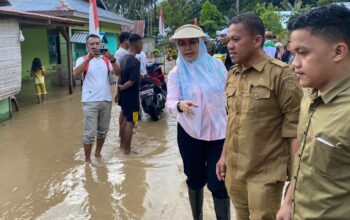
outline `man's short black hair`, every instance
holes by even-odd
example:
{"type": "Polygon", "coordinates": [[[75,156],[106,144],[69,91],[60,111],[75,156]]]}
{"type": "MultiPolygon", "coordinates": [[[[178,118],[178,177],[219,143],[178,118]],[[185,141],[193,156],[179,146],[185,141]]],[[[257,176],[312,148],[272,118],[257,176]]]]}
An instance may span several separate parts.
{"type": "Polygon", "coordinates": [[[130,32],[121,32],[119,36],[119,42],[122,43],[127,40],[128,40],[130,36],[130,32]]]}
{"type": "Polygon", "coordinates": [[[320,7],[316,8],[305,14],[297,17],[291,20],[288,24],[288,29],[291,31],[302,29],[306,29],[310,31],[311,35],[319,37],[329,42],[333,42],[344,41],[350,49],[350,10],[343,5],[336,5],[332,4],[332,5],[320,7]]]}
{"type": "MultiPolygon", "coordinates": [[[[265,27],[263,22],[261,18],[257,15],[250,13],[243,13],[245,14],[241,14],[234,17],[230,23],[230,25],[235,24],[242,24],[247,31],[253,36],[261,35],[263,37],[263,41],[264,43],[265,37],[264,39],[265,31],[265,27]]],[[[263,43],[262,44],[263,47],[263,43]]]]}
{"type": "Polygon", "coordinates": [[[138,34],[131,34],[129,38],[129,44],[132,45],[133,45],[138,42],[142,40],[142,37],[138,34]]]}
{"type": "Polygon", "coordinates": [[[94,34],[90,34],[86,37],[86,41],[87,43],[89,39],[92,38],[96,38],[100,39],[100,37],[94,34]]]}

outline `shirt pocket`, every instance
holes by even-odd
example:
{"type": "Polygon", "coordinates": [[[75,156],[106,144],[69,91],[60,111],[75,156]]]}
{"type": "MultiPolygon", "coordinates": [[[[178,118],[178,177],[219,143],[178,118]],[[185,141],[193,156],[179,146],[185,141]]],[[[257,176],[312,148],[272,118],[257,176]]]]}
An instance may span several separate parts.
{"type": "Polygon", "coordinates": [[[234,97],[236,90],[236,88],[232,87],[228,87],[226,91],[226,107],[228,111],[228,113],[232,112],[232,111],[234,108],[234,97]]]}
{"type": "Polygon", "coordinates": [[[251,86],[249,89],[250,93],[249,94],[249,100],[247,113],[255,117],[258,117],[270,112],[271,113],[270,109],[271,107],[271,89],[264,85],[254,85],[256,86],[251,86]]]}
{"type": "Polygon", "coordinates": [[[342,170],[342,164],[344,160],[342,153],[343,144],[339,143],[335,144],[329,142],[329,144],[323,143],[320,141],[316,139],[315,142],[314,147],[311,154],[310,160],[310,164],[315,170],[315,172],[322,176],[333,177],[335,177],[341,174],[342,170]],[[329,145],[334,145],[332,146],[329,145]]]}

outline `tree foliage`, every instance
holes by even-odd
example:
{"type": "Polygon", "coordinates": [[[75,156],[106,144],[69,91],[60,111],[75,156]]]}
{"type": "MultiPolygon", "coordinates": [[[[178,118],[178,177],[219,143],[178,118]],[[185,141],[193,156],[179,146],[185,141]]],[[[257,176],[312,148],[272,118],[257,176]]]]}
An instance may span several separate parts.
{"type": "Polygon", "coordinates": [[[136,20],[145,19],[148,13],[149,13],[153,11],[156,4],[156,0],[105,0],[105,2],[108,8],[113,11],[129,19],[136,20]]]}
{"type": "Polygon", "coordinates": [[[332,3],[347,2],[349,1],[347,0],[318,0],[317,3],[318,6],[322,6],[327,5],[332,3]]]}
{"type": "Polygon", "coordinates": [[[332,1],[330,0],[318,0],[317,3],[318,6],[322,6],[332,3],[332,1]]]}
{"type": "Polygon", "coordinates": [[[266,30],[270,30],[276,35],[278,35],[282,33],[283,32],[283,28],[281,22],[281,15],[277,14],[276,11],[278,11],[278,8],[272,5],[272,3],[271,3],[266,6],[264,6],[258,3],[256,6],[256,8],[255,12],[260,16],[264,23],[265,27],[266,30]]]}
{"type": "Polygon", "coordinates": [[[200,13],[200,23],[211,36],[214,36],[216,31],[219,29],[222,22],[222,15],[218,10],[216,6],[212,4],[208,1],[206,1],[203,5],[201,10],[200,13]]]}
{"type": "MultiPolygon", "coordinates": [[[[318,5],[328,4],[334,2],[344,2],[341,0],[104,0],[109,9],[129,19],[136,20],[146,20],[146,28],[148,27],[154,30],[153,34],[157,34],[158,25],[159,11],[160,7],[163,7],[165,22],[165,26],[169,27],[173,30],[182,25],[188,23],[193,23],[193,18],[199,18],[199,23],[205,26],[206,29],[213,33],[211,29],[219,28],[220,29],[227,25],[232,18],[239,13],[246,12],[255,12],[262,9],[256,8],[257,4],[269,10],[269,4],[279,8],[279,10],[291,10],[295,16],[296,15],[303,13],[318,5]],[[203,7],[206,8],[208,4],[216,6],[215,15],[220,14],[220,22],[213,18],[207,19],[201,18],[201,12],[203,7]]],[[[269,25],[271,19],[266,19],[267,25],[269,25]]],[[[213,9],[211,5],[208,9],[210,11],[213,9]]]]}
{"type": "Polygon", "coordinates": [[[193,18],[192,14],[193,10],[192,5],[191,5],[189,0],[167,0],[162,2],[161,1],[160,7],[162,7],[164,16],[165,27],[170,27],[173,31],[177,28],[185,24],[189,23],[193,23],[194,16],[193,18]]]}

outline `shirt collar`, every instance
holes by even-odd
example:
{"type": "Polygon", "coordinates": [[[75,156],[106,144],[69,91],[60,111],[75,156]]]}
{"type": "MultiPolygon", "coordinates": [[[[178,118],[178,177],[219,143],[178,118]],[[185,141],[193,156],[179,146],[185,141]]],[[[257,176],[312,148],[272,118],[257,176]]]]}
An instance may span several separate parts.
{"type": "Polygon", "coordinates": [[[332,87],[323,93],[321,95],[322,99],[324,102],[326,104],[330,102],[338,95],[345,90],[350,89],[350,76],[347,76],[345,79],[341,80],[332,87]]]}
{"type": "Polygon", "coordinates": [[[321,98],[324,104],[330,103],[332,100],[342,92],[345,90],[350,89],[350,76],[349,76],[342,80],[341,80],[329,89],[320,95],[318,95],[318,90],[311,90],[309,94],[310,98],[314,101],[318,98],[321,98]]]}

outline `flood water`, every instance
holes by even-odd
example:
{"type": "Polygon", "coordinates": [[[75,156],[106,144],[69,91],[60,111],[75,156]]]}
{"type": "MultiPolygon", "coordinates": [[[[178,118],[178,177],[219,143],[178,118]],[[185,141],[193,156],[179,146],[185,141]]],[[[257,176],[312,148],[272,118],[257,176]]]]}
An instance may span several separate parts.
{"type": "MultiPolygon", "coordinates": [[[[176,118],[163,112],[160,122],[153,122],[145,116],[135,131],[132,143],[132,150],[138,153],[126,156],[119,152],[118,121],[119,107],[113,105],[110,130],[103,149],[101,160],[92,156],[92,165],[85,164],[82,143],[82,132],[83,124],[79,90],[78,87],[73,95],[67,95],[66,89],[49,93],[48,102],[42,105],[29,104],[15,113],[13,119],[0,125],[0,219],[151,219],[192,219],[191,215],[182,163],[177,146],[176,135],[176,118]]],[[[204,219],[215,219],[214,211],[211,195],[206,188],[204,207],[204,219]]]]}

